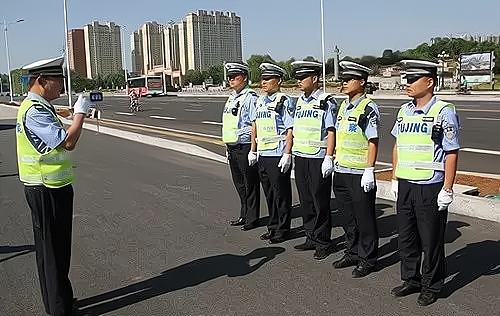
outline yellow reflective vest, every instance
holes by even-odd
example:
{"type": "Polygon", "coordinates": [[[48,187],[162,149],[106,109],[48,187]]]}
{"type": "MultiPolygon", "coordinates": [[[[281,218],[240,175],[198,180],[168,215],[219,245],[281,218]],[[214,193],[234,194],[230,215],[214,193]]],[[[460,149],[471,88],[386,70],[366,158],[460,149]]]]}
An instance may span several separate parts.
{"type": "Polygon", "coordinates": [[[256,117],[257,137],[257,151],[274,150],[279,146],[279,142],[286,139],[286,135],[278,135],[277,121],[276,118],[278,111],[277,107],[282,106],[286,95],[280,92],[277,92],[274,100],[266,105],[264,102],[265,96],[261,96],[257,101],[256,117]]]}
{"type": "Polygon", "coordinates": [[[349,102],[345,100],[341,105],[337,119],[339,123],[336,133],[336,163],[341,166],[346,167],[360,169],[364,169],[368,167],[368,140],[359,124],[360,115],[364,114],[366,106],[373,100],[365,98],[353,109],[349,115],[344,115],[349,102]]]}
{"type": "Polygon", "coordinates": [[[293,135],[293,144],[292,151],[295,152],[311,155],[317,154],[321,148],[327,147],[326,139],[322,139],[322,133],[323,115],[328,106],[326,100],[332,95],[324,93],[318,98],[309,103],[305,102],[302,97],[298,99],[294,118],[293,135]]]}
{"type": "Polygon", "coordinates": [[[46,153],[39,153],[29,140],[25,130],[26,114],[29,108],[35,105],[42,106],[53,115],[55,121],[64,126],[58,118],[54,111],[45,105],[26,98],[22,103],[19,109],[17,118],[16,133],[18,164],[20,179],[23,183],[31,185],[43,185],[49,188],[59,188],[67,185],[73,182],[74,176],[70,154],[67,150],[61,147],[51,149],[46,153]]]}
{"type": "Polygon", "coordinates": [[[239,136],[246,133],[251,132],[251,126],[246,126],[239,128],[238,124],[240,120],[241,110],[243,103],[250,94],[256,95],[255,91],[248,89],[243,95],[238,97],[238,101],[232,98],[228,98],[225,105],[223,110],[222,121],[222,139],[224,143],[236,143],[239,136]]]}
{"type": "Polygon", "coordinates": [[[444,171],[444,161],[434,162],[434,142],[431,137],[434,125],[440,125],[438,118],[439,114],[443,108],[448,107],[455,109],[454,105],[438,100],[430,109],[427,114],[423,114],[412,116],[406,115],[406,105],[403,105],[399,111],[397,118],[398,130],[398,134],[396,139],[397,149],[397,161],[395,174],[397,178],[412,180],[428,180],[432,178],[435,170],[444,171]]]}

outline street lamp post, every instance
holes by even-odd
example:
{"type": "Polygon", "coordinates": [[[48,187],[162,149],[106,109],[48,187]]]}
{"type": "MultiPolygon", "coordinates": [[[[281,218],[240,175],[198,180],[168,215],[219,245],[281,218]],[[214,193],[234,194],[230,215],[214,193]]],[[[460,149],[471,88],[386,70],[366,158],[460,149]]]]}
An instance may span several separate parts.
{"type": "Polygon", "coordinates": [[[69,53],[68,32],[68,28],[67,9],[66,0],[63,0],[64,17],[65,35],[65,56],[67,76],[67,89],[66,89],[68,97],[68,105],[71,109],[72,105],[71,74],[70,66],[69,61],[69,53]]]}
{"type": "Polygon", "coordinates": [[[10,58],[8,46],[7,26],[11,24],[19,23],[25,21],[22,19],[17,20],[14,22],[6,22],[5,18],[4,17],[3,23],[4,29],[4,33],[6,49],[7,66],[8,70],[9,82],[9,87],[10,91],[9,93],[11,103],[13,100],[13,94],[12,79],[10,67],[10,58]]]}
{"type": "Polygon", "coordinates": [[[444,67],[445,63],[444,59],[449,57],[449,53],[448,55],[444,50],[436,57],[441,58],[442,67],[441,76],[441,85],[440,90],[444,88],[444,67]]]}
{"type": "Polygon", "coordinates": [[[324,33],[324,17],[323,0],[320,0],[321,20],[321,28],[322,48],[322,63],[323,65],[322,69],[323,73],[323,92],[326,92],[326,75],[325,71],[326,69],[325,56],[325,52],[324,33]]]}

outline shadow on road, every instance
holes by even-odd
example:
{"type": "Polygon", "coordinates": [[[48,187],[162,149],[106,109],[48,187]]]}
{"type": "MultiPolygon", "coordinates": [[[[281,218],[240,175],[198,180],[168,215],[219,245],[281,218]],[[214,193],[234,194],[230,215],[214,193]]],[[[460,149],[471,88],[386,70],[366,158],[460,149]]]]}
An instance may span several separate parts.
{"type": "Polygon", "coordinates": [[[14,177],[18,176],[18,173],[13,173],[9,174],[4,174],[0,175],[0,178],[10,177],[14,177]]]}
{"type": "Polygon", "coordinates": [[[93,315],[100,315],[164,294],[200,284],[223,276],[236,277],[247,275],[255,271],[268,262],[275,258],[278,254],[282,253],[286,250],[281,247],[267,247],[256,249],[245,255],[224,254],[198,259],[162,272],[161,275],[105,293],[81,300],[77,302],[78,307],[84,311],[93,315]],[[255,259],[261,259],[256,263],[251,265],[249,261],[255,259]]]}
{"type": "Polygon", "coordinates": [[[3,258],[0,259],[0,263],[2,263],[9,260],[29,253],[35,251],[35,249],[34,245],[23,245],[21,246],[0,246],[0,254],[5,254],[16,253],[16,254],[3,258]]]}
{"type": "Polygon", "coordinates": [[[0,124],[0,131],[2,130],[6,130],[13,129],[17,126],[14,124],[0,124]]]}
{"type": "Polygon", "coordinates": [[[456,291],[466,286],[482,276],[488,276],[500,274],[500,240],[496,241],[492,240],[486,240],[480,242],[468,244],[463,248],[455,252],[447,257],[447,264],[446,268],[447,276],[455,275],[450,281],[446,282],[439,297],[447,298],[456,291]]]}

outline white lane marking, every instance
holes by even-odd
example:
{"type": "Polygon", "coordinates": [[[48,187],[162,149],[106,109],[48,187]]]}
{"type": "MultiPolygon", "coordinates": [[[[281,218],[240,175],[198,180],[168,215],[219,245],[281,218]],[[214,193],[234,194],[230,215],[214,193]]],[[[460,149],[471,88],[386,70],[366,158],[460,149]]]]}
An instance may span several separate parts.
{"type": "Polygon", "coordinates": [[[124,115],[132,116],[136,114],[133,113],[123,112],[114,112],[115,114],[124,115]]]}
{"type": "Polygon", "coordinates": [[[486,150],[482,149],[468,148],[461,148],[460,151],[470,152],[484,154],[496,155],[500,156],[500,151],[486,150]]]}
{"type": "Polygon", "coordinates": [[[222,123],[220,122],[206,121],[202,121],[202,123],[207,124],[218,125],[222,126],[222,123]]]}
{"type": "Polygon", "coordinates": [[[476,117],[466,117],[466,119],[471,120],[478,120],[495,121],[500,121],[500,118],[492,118],[476,117]]]}
{"type": "Polygon", "coordinates": [[[162,116],[152,115],[149,117],[159,119],[172,120],[176,120],[176,118],[174,117],[168,117],[162,116]]]}
{"type": "Polygon", "coordinates": [[[186,108],[183,110],[188,111],[198,112],[203,111],[202,109],[192,109],[186,108]]]}
{"type": "Polygon", "coordinates": [[[107,122],[106,121],[120,124],[129,125],[140,127],[156,129],[172,132],[180,133],[199,136],[208,137],[218,139],[222,139],[222,137],[220,136],[200,133],[181,130],[179,130],[168,128],[156,126],[134,123],[116,120],[106,119],[101,121],[107,122]]]}

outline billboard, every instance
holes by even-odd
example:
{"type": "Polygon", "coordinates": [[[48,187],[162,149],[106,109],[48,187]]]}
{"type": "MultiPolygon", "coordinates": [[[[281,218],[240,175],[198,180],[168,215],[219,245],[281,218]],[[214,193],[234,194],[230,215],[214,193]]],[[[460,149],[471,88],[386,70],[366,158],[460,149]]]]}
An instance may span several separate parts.
{"type": "Polygon", "coordinates": [[[490,52],[486,53],[477,53],[461,54],[459,59],[460,63],[460,74],[465,75],[473,76],[486,75],[491,75],[494,64],[494,52],[490,52]]]}

